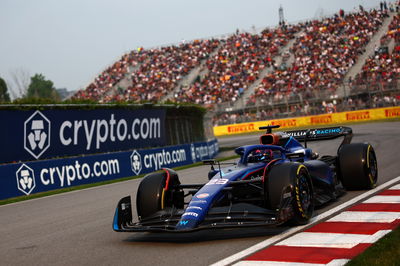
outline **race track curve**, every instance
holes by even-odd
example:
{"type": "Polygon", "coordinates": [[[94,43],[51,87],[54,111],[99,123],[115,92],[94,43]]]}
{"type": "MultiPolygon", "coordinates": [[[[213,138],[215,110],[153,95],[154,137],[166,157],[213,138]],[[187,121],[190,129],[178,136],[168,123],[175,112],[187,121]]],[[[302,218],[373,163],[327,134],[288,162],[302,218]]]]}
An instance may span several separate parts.
{"type": "MultiPolygon", "coordinates": [[[[278,233],[286,228],[265,228],[216,231],[203,231],[185,235],[134,233],[117,233],[112,230],[112,220],[116,204],[119,199],[136,191],[140,180],[132,180],[28,201],[8,205],[0,206],[0,265],[154,265],[209,265],[264,240],[270,236],[278,233]]],[[[400,175],[399,159],[400,155],[400,122],[386,122],[384,123],[372,123],[352,126],[354,133],[353,142],[371,142],[377,154],[379,171],[379,185],[400,175]]],[[[209,166],[202,166],[179,171],[181,183],[193,183],[206,181],[209,166]]],[[[258,135],[238,136],[220,139],[220,146],[234,146],[257,143],[258,135]]],[[[315,143],[309,145],[321,154],[334,154],[340,141],[334,140],[315,143]]],[[[321,213],[363,192],[349,192],[337,201],[316,212],[321,213]]]]}

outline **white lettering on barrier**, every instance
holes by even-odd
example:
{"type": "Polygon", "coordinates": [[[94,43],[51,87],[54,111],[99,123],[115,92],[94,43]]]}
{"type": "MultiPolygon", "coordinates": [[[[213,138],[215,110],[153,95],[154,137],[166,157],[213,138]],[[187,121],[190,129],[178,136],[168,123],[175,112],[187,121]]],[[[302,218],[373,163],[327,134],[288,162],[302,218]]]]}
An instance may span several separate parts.
{"type": "Polygon", "coordinates": [[[160,169],[165,165],[172,164],[172,163],[185,162],[186,160],[186,152],[184,149],[174,150],[171,152],[165,151],[164,149],[161,151],[156,153],[146,154],[144,157],[143,161],[145,168],[154,168],[156,171],[160,169]]]}
{"type": "Polygon", "coordinates": [[[41,181],[44,185],[48,185],[50,182],[50,180],[45,180],[45,179],[44,175],[48,173],[49,172],[48,169],[43,169],[40,174],[40,177],[41,181]]]}
{"type": "Polygon", "coordinates": [[[108,134],[109,128],[107,125],[107,121],[105,120],[97,120],[97,132],[96,145],[96,149],[99,149],[100,147],[100,143],[104,143],[108,138],[108,134]],[[104,134],[102,134],[102,127],[104,130],[103,129],[104,134]]]}
{"type": "Polygon", "coordinates": [[[120,173],[119,162],[117,159],[111,159],[109,160],[97,161],[93,163],[93,168],[87,163],[81,164],[77,161],[73,164],[56,167],[44,168],[40,170],[40,179],[43,185],[54,185],[54,176],[57,176],[61,187],[67,186],[71,186],[75,180],[89,179],[91,176],[98,177],[116,174],[120,173]]]}
{"type": "Polygon", "coordinates": [[[92,139],[93,136],[95,123],[96,121],[94,120],[91,125],[90,131],[89,132],[88,125],[88,124],[86,120],[83,121],[85,131],[86,141],[87,142],[86,149],[89,150],[91,145],[92,139]]]}
{"type": "Polygon", "coordinates": [[[70,138],[65,138],[64,131],[66,126],[67,127],[71,128],[72,127],[72,123],[70,121],[66,121],[61,125],[60,129],[59,136],[62,144],[65,145],[69,145],[72,141],[73,140],[69,137],[70,138]]]}
{"type": "Polygon", "coordinates": [[[59,136],[60,140],[63,145],[67,146],[73,143],[73,145],[80,145],[79,140],[80,130],[83,126],[86,150],[90,150],[93,144],[96,149],[100,149],[101,145],[109,140],[115,143],[116,139],[123,141],[133,138],[134,140],[143,139],[152,139],[161,138],[161,122],[160,118],[145,118],[141,119],[137,118],[134,119],[131,128],[131,134],[128,134],[128,128],[127,121],[124,119],[116,120],[113,113],[109,120],[104,119],[90,120],[92,121],[84,120],[65,121],[60,125],[59,136]]]}
{"type": "Polygon", "coordinates": [[[126,137],[127,133],[127,122],[123,119],[119,121],[117,127],[117,136],[119,141],[123,141],[126,137]],[[123,126],[123,132],[121,135],[121,126],[123,126]]]}

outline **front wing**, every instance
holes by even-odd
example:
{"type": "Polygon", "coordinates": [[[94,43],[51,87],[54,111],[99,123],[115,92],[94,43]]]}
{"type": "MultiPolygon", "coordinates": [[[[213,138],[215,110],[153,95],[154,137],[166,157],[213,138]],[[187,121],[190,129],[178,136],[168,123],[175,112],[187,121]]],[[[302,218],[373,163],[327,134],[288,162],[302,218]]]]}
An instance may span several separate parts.
{"type": "Polygon", "coordinates": [[[210,209],[202,222],[197,226],[192,229],[177,230],[176,226],[179,222],[181,217],[185,209],[166,208],[145,219],[142,219],[138,222],[132,222],[132,214],[131,199],[128,195],[120,200],[116,209],[113,222],[113,230],[120,232],[190,232],[207,229],[215,229],[241,227],[270,226],[277,226],[291,219],[294,215],[291,202],[291,198],[286,199],[279,210],[270,210],[246,203],[237,203],[229,206],[215,207],[210,209]]]}

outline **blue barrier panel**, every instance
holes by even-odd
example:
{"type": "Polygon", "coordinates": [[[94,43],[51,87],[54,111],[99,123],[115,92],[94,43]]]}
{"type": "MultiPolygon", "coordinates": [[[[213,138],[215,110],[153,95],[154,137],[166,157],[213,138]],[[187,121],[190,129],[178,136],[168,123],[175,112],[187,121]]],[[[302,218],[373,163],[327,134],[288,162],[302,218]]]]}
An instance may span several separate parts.
{"type": "Polygon", "coordinates": [[[29,160],[52,158],[62,156],[74,156],[78,155],[127,150],[131,149],[166,145],[165,134],[165,110],[159,109],[141,109],[135,110],[119,109],[73,110],[50,110],[36,111],[6,110],[0,111],[0,119],[5,130],[0,130],[0,144],[4,152],[0,153],[0,162],[24,161],[29,160]]]}
{"type": "Polygon", "coordinates": [[[4,199],[57,189],[92,183],[143,174],[152,172],[166,167],[171,168],[186,165],[206,159],[213,158],[218,152],[218,146],[217,139],[209,142],[203,142],[153,149],[139,150],[135,150],[127,152],[119,152],[61,159],[46,160],[12,164],[0,165],[0,199],[4,199]]]}

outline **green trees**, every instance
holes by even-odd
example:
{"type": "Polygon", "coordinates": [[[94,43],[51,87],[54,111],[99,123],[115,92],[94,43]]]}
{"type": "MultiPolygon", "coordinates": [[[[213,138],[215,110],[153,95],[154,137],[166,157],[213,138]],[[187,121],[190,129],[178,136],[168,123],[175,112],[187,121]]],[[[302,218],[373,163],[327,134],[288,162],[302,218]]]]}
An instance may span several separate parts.
{"type": "Polygon", "coordinates": [[[8,91],[7,85],[5,81],[0,77],[0,102],[10,102],[10,97],[8,91]]]}
{"type": "Polygon", "coordinates": [[[53,82],[45,79],[44,75],[40,74],[36,74],[32,77],[31,78],[31,82],[28,88],[26,96],[28,98],[42,98],[55,100],[59,100],[59,96],[56,90],[55,90],[53,82]]]}

